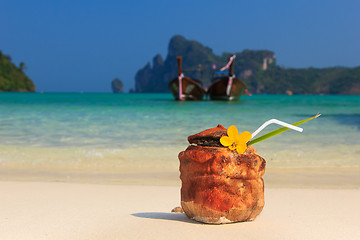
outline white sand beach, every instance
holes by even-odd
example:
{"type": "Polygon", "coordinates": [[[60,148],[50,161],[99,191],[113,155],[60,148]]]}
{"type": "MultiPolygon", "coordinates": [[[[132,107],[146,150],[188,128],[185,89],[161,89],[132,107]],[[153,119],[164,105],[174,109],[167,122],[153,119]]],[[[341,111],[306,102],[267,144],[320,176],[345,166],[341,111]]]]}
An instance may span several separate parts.
{"type": "Polygon", "coordinates": [[[179,206],[180,198],[180,186],[137,186],[44,182],[11,182],[1,181],[0,186],[0,240],[33,240],[50,239],[54,240],[117,239],[230,239],[284,239],[360,239],[360,189],[333,189],[265,188],[265,207],[259,217],[253,221],[220,225],[210,225],[199,223],[189,219],[183,213],[170,213],[173,207],[179,206]]]}
{"type": "Polygon", "coordinates": [[[171,95],[155,94],[92,94],[60,93],[30,94],[13,93],[1,95],[0,120],[0,240],[132,240],[211,239],[288,240],[339,239],[360,240],[360,184],[359,97],[355,96],[260,95],[244,98],[237,102],[176,102],[171,95]],[[324,115],[320,118],[305,124],[303,134],[289,131],[271,140],[256,145],[257,151],[267,162],[264,178],[265,188],[265,206],[261,214],[254,221],[219,225],[207,225],[189,219],[183,214],[170,213],[172,209],[180,205],[179,153],[188,147],[188,136],[220,124],[228,127],[234,124],[242,131],[253,131],[265,121],[274,118],[287,122],[296,122],[320,111],[324,115]]]}

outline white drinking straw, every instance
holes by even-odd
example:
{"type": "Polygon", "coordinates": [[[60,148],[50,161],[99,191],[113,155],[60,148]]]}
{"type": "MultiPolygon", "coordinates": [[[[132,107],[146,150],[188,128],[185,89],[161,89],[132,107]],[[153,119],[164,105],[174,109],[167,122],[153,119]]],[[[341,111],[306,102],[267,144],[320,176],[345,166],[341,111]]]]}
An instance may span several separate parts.
{"type": "Polygon", "coordinates": [[[253,138],[261,131],[267,126],[274,123],[280,125],[297,131],[302,132],[303,130],[302,128],[289,124],[276,119],[272,119],[262,124],[253,134],[252,132],[252,136],[251,140],[253,138]]]}

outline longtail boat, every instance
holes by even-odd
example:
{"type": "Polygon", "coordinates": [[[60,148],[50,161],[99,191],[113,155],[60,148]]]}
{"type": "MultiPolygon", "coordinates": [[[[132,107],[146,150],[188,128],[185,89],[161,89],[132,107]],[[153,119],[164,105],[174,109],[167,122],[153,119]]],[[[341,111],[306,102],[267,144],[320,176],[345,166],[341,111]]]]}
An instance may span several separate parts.
{"type": "Polygon", "coordinates": [[[195,80],[185,76],[184,75],[182,71],[182,57],[178,55],[177,59],[178,69],[178,77],[177,77],[173,79],[169,82],[168,86],[173,95],[176,100],[202,100],[205,94],[205,92],[202,87],[200,83],[195,80]]]}
{"type": "Polygon", "coordinates": [[[240,98],[244,91],[246,87],[246,85],[240,79],[236,78],[233,72],[233,67],[235,56],[234,54],[233,56],[231,56],[229,61],[227,65],[220,70],[221,71],[228,69],[228,76],[220,77],[214,79],[207,92],[211,100],[236,100],[240,98]]]}

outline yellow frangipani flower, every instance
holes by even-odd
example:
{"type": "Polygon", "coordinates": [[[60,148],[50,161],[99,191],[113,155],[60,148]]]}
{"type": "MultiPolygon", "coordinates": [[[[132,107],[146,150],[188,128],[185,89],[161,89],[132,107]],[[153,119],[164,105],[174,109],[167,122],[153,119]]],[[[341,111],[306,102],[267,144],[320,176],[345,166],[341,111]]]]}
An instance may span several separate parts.
{"type": "Polygon", "coordinates": [[[245,151],[247,147],[247,142],[251,139],[252,135],[247,130],[240,134],[239,135],[236,126],[232,125],[227,130],[227,135],[229,136],[224,136],[220,138],[220,142],[223,146],[227,147],[231,150],[235,150],[236,149],[239,154],[243,154],[245,151]]]}

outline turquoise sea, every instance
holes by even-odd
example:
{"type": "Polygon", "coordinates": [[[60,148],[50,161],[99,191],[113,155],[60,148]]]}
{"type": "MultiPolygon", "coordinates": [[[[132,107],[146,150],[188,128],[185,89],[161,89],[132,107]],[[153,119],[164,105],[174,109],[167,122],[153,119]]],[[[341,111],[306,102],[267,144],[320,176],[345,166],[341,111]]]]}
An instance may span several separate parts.
{"type": "MultiPolygon", "coordinates": [[[[92,93],[0,93],[0,169],[41,169],[45,172],[68,171],[89,171],[122,173],[142,171],[153,172],[177,171],[178,165],[177,154],[188,146],[187,136],[221,124],[227,128],[231,125],[236,125],[239,131],[254,131],[265,121],[274,118],[291,123],[313,116],[319,112],[323,116],[302,125],[304,132],[300,133],[290,130],[282,134],[255,145],[257,152],[266,159],[268,167],[360,167],[360,96],[278,95],[263,95],[243,96],[240,101],[232,102],[205,101],[193,102],[175,102],[170,94],[128,94],[92,93]]],[[[263,133],[279,127],[275,125],[267,127],[263,133]]]]}

